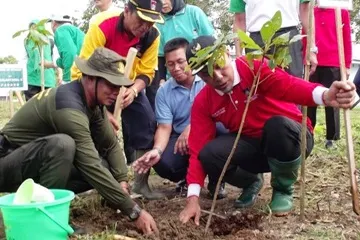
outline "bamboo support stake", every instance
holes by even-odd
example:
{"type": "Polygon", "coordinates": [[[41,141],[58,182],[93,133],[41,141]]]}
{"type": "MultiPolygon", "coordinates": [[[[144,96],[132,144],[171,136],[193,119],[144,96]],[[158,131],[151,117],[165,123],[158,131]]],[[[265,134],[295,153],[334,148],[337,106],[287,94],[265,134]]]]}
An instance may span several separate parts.
{"type": "Polygon", "coordinates": [[[23,106],[25,103],[23,98],[22,97],[20,92],[19,91],[15,91],[15,94],[18,99],[21,106],[23,106]]]}
{"type": "MultiPolygon", "coordinates": [[[[301,141],[301,163],[300,186],[300,217],[301,221],[305,221],[305,194],[306,196],[305,187],[306,178],[305,180],[306,165],[305,163],[306,157],[306,151],[307,141],[306,137],[307,133],[307,107],[302,105],[302,118],[301,141]]],[[[308,20],[309,18],[309,28],[307,34],[306,62],[304,80],[308,82],[310,75],[310,49],[313,43],[314,37],[314,16],[313,12],[314,8],[314,0],[310,1],[308,20]]]]}
{"type": "Polygon", "coordinates": [[[13,95],[13,91],[11,91],[13,90],[9,91],[9,98],[10,114],[11,119],[14,115],[14,108],[13,95]]]}
{"type": "MultiPolygon", "coordinates": [[[[351,192],[352,196],[353,211],[358,215],[360,215],[359,202],[359,196],[357,182],[357,173],[356,169],[354,153],[352,135],[351,128],[350,113],[350,109],[344,109],[343,113],[344,113],[345,128],[346,132],[346,137],[347,155],[349,167],[350,177],[351,192]]],[[[342,82],[347,80],[345,62],[343,40],[342,23],[341,10],[340,8],[336,8],[335,12],[337,36],[338,47],[340,67],[341,78],[342,82]]]]}

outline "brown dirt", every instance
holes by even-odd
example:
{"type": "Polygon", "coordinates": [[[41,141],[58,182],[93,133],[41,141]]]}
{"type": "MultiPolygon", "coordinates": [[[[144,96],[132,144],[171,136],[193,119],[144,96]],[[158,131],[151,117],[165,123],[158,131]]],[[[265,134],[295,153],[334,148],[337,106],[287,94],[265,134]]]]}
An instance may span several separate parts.
{"type": "MultiPolygon", "coordinates": [[[[218,204],[216,213],[223,215],[226,219],[213,216],[210,231],[206,237],[204,231],[208,215],[203,213],[200,222],[200,226],[196,226],[192,221],[187,224],[181,224],[178,219],[178,215],[185,205],[186,200],[183,196],[177,195],[174,191],[174,185],[162,186],[162,191],[168,195],[168,200],[147,201],[137,200],[139,204],[152,214],[157,222],[160,233],[159,239],[188,240],[213,239],[272,239],[272,237],[262,233],[263,228],[261,224],[264,215],[250,211],[242,212],[234,212],[232,208],[232,200],[226,199],[218,201],[218,204]]],[[[115,231],[120,234],[139,239],[154,239],[151,237],[142,236],[135,227],[133,223],[129,222],[127,218],[120,213],[116,213],[114,210],[104,206],[97,205],[93,212],[90,208],[78,207],[76,203],[72,208],[71,216],[72,222],[78,226],[86,228],[87,232],[99,232],[107,230],[112,223],[115,231]]],[[[202,205],[204,209],[210,209],[211,201],[202,196],[202,205]]],[[[151,182],[163,182],[160,178],[154,176],[151,182]]],[[[98,198],[95,196],[87,196],[90,198],[98,198]]]]}

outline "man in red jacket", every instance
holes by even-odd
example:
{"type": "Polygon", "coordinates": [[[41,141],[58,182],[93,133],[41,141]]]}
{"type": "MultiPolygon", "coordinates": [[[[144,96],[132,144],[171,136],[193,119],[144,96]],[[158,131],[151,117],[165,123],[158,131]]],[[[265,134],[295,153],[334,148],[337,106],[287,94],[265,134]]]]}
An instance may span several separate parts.
{"type": "MultiPolygon", "coordinates": [[[[233,158],[226,172],[224,180],[233,185],[243,189],[243,193],[235,203],[241,207],[253,204],[262,182],[252,176],[256,174],[270,171],[272,175],[271,183],[273,191],[270,207],[273,213],[279,216],[286,215],[292,208],[293,185],[297,178],[298,169],[301,161],[300,152],[301,113],[295,104],[310,106],[321,105],[343,108],[350,108],[355,96],[355,87],[353,83],[336,81],[329,88],[313,83],[309,83],[290,75],[278,68],[272,72],[268,67],[265,62],[261,69],[261,80],[256,93],[251,99],[244,127],[233,158]],[[248,172],[249,178],[243,177],[244,172],[248,172]]],[[[185,223],[194,216],[198,226],[200,216],[199,193],[207,174],[217,180],[230,152],[240,125],[248,94],[254,79],[254,72],[258,71],[262,63],[254,60],[254,71],[250,68],[245,58],[237,58],[233,63],[226,54],[224,68],[214,64],[213,78],[208,74],[207,61],[203,62],[199,68],[193,69],[193,74],[197,73],[207,84],[197,96],[193,104],[191,115],[191,129],[189,139],[189,149],[190,153],[189,166],[187,174],[188,190],[187,206],[180,214],[180,220],[185,223]],[[231,133],[215,138],[215,122],[222,122],[231,133]]],[[[215,39],[210,36],[202,36],[195,39],[187,48],[187,59],[193,57],[196,52],[206,47],[214,44],[215,39]]],[[[308,156],[314,144],[311,122],[307,122],[307,154],[308,156]]]]}

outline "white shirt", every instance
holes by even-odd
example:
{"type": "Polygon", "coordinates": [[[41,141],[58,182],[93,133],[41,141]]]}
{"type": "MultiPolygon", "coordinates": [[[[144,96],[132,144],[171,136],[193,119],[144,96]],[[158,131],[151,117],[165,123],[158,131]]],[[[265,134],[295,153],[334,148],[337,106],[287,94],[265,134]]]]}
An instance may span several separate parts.
{"type": "Polygon", "coordinates": [[[247,31],[252,32],[256,32],[260,30],[264,23],[270,20],[274,15],[276,11],[280,10],[282,17],[282,24],[281,28],[287,27],[296,26],[300,23],[299,16],[299,8],[300,0],[243,0],[246,4],[245,10],[246,14],[246,25],[247,31]]]}

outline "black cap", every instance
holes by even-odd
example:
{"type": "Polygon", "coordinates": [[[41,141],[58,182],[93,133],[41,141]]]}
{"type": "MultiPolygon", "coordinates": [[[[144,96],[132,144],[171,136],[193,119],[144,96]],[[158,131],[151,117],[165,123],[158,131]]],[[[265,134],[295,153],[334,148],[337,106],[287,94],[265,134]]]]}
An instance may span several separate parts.
{"type": "MultiPolygon", "coordinates": [[[[207,35],[203,36],[200,36],[192,40],[188,46],[186,50],[186,57],[188,62],[190,63],[190,58],[195,57],[197,52],[207,47],[212,46],[213,46],[216,40],[213,36],[207,35]]],[[[210,52],[208,56],[205,57],[203,62],[193,67],[192,68],[192,74],[195,75],[204,68],[207,64],[208,60],[212,55],[213,52],[210,52]]]]}
{"type": "Polygon", "coordinates": [[[164,23],[164,20],[161,14],[161,12],[163,5],[162,0],[129,0],[129,4],[132,4],[136,9],[138,16],[143,20],[149,22],[160,23],[164,23]]]}

